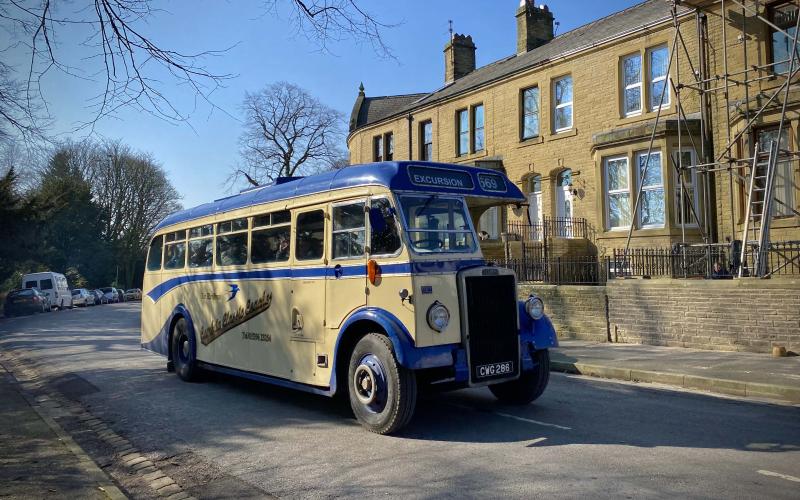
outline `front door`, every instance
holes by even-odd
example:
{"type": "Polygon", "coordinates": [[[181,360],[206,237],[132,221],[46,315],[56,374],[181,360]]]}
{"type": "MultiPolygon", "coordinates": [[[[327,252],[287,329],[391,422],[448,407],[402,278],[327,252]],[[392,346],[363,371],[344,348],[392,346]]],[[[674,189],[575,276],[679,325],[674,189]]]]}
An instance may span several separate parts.
{"type": "Polygon", "coordinates": [[[331,257],[326,284],[327,296],[332,298],[326,304],[325,311],[327,327],[337,333],[342,323],[354,310],[366,305],[366,210],[366,198],[331,204],[331,257]]]}
{"type": "Polygon", "coordinates": [[[558,175],[555,189],[556,197],[556,229],[555,227],[556,236],[563,237],[572,237],[572,232],[571,221],[573,214],[573,198],[572,189],[571,170],[568,169],[563,171],[558,175]]]}

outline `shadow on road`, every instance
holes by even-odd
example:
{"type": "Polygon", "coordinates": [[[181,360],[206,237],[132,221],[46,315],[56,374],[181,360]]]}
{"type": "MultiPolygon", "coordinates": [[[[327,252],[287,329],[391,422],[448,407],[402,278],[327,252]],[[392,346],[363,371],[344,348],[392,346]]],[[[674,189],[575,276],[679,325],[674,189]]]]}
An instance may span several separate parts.
{"type": "Polygon", "coordinates": [[[659,447],[707,448],[775,453],[800,450],[800,408],[725,399],[698,394],[554,375],[545,394],[534,404],[518,408],[497,403],[486,388],[425,395],[420,399],[414,420],[400,436],[387,438],[369,435],[358,426],[346,402],[217,374],[207,374],[202,383],[185,383],[164,370],[164,358],[139,350],[138,309],[118,306],[112,315],[104,315],[103,324],[85,328],[92,311],[34,318],[15,329],[11,321],[0,324],[0,348],[28,359],[45,374],[50,384],[83,403],[127,434],[148,440],[155,450],[188,443],[212,449],[217,453],[239,450],[251,438],[263,442],[282,439],[307,440],[303,447],[330,441],[328,434],[345,435],[370,446],[389,447],[404,441],[424,441],[448,443],[526,443],[539,448],[580,444],[615,445],[652,448],[659,447]]]}

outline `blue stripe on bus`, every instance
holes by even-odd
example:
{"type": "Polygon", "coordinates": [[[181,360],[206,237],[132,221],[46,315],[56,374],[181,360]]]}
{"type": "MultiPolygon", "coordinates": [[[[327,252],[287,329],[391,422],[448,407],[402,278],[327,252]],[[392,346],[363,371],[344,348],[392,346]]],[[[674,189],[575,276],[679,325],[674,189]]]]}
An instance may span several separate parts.
{"type": "MultiPolygon", "coordinates": [[[[184,275],[169,279],[154,287],[147,294],[154,302],[173,289],[185,284],[193,282],[227,281],[285,279],[298,278],[314,278],[335,277],[336,270],[334,265],[324,267],[267,269],[248,271],[238,271],[184,275]]],[[[408,274],[417,275],[456,272],[461,269],[485,264],[482,259],[473,259],[457,261],[434,261],[392,264],[381,265],[382,275],[389,275],[408,274]]],[[[340,277],[367,277],[365,264],[340,267],[342,273],[340,277]]]]}

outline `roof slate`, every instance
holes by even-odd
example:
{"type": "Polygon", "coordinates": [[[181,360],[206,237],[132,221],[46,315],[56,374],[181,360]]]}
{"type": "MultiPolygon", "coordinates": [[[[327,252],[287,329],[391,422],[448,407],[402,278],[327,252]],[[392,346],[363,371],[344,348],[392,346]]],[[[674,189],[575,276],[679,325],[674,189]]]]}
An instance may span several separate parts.
{"type": "MultiPolygon", "coordinates": [[[[546,44],[525,53],[510,56],[477,69],[443,88],[427,94],[414,94],[399,96],[365,98],[358,117],[357,128],[380,121],[391,116],[410,111],[421,106],[462,93],[499,79],[548,62],[575,51],[587,48],[623,34],[634,32],[648,25],[669,19],[671,4],[668,0],[648,0],[559,35],[546,44]]],[[[689,8],[677,7],[679,15],[691,12],[689,8]]]]}

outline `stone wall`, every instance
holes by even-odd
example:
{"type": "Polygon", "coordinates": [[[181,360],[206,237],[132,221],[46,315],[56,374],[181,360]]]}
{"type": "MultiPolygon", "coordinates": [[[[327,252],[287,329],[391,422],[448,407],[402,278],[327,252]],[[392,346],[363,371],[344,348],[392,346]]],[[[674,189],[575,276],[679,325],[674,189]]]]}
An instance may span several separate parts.
{"type": "Polygon", "coordinates": [[[521,299],[526,299],[532,292],[540,297],[545,304],[545,310],[555,327],[559,338],[584,340],[602,342],[607,341],[606,289],[601,286],[565,286],[530,284],[519,284],[519,295],[521,299]]]}
{"type": "Polygon", "coordinates": [[[609,299],[609,317],[612,341],[733,351],[769,352],[774,345],[784,346],[789,350],[800,351],[800,281],[788,280],[626,280],[610,281],[606,288],[609,299]]]}
{"type": "Polygon", "coordinates": [[[730,280],[676,280],[668,279],[648,280],[635,279],[631,280],[612,280],[605,286],[564,286],[520,284],[520,298],[526,297],[532,292],[542,297],[547,312],[556,327],[560,338],[660,345],[715,350],[759,352],[770,352],[773,346],[784,346],[788,351],[800,352],[800,281],[787,279],[763,280],[752,279],[730,280]]]}

